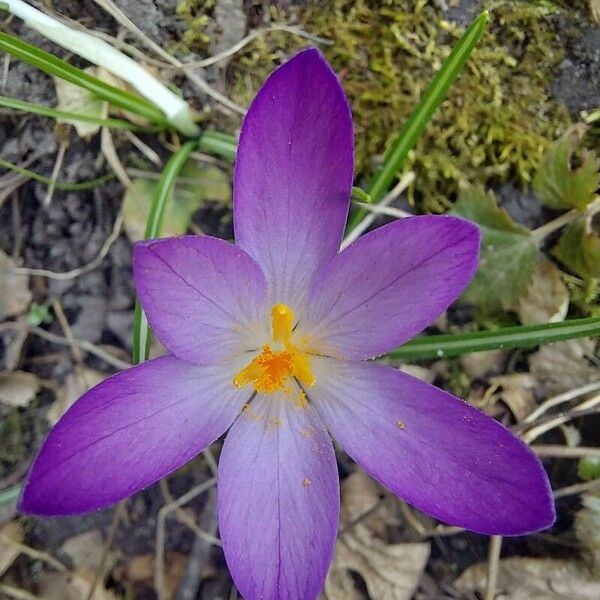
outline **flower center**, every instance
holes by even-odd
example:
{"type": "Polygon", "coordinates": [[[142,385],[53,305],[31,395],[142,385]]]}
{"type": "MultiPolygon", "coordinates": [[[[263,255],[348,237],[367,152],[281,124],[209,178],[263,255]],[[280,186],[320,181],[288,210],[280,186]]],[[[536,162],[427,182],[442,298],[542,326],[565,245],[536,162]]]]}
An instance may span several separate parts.
{"type": "Polygon", "coordinates": [[[292,310],[286,304],[278,304],[273,306],[271,311],[272,333],[272,341],[283,346],[283,350],[275,351],[268,345],[264,345],[260,353],[243,369],[233,378],[233,383],[236,388],[241,388],[247,384],[252,383],[256,392],[268,394],[281,390],[287,392],[291,391],[288,386],[290,377],[309,387],[314,385],[316,379],[311,371],[308,356],[290,343],[292,332],[294,317],[292,310]]]}

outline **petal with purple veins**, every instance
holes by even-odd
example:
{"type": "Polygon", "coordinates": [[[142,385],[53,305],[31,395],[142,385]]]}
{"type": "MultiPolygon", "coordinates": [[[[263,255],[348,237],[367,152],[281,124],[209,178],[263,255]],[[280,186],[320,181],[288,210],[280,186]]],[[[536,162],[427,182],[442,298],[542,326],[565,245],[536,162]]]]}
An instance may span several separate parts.
{"type": "Polygon", "coordinates": [[[248,390],[236,390],[231,382],[238,365],[200,367],[186,363],[169,355],[152,360],[124,371],[104,381],[82,396],[67,412],[50,433],[32,466],[24,487],[20,508],[23,512],[48,516],[77,514],[108,506],[135,493],[176,469],[197,455],[225,431],[235,419],[249,395],[248,390]]]}
{"type": "Polygon", "coordinates": [[[234,176],[234,222],[236,242],[259,263],[271,286],[271,304],[284,303],[296,310],[312,275],[318,267],[334,256],[339,249],[349,206],[353,176],[353,138],[351,114],[346,97],[337,77],[318,50],[308,49],[298,54],[270,75],[250,106],[241,130],[234,176]]]}
{"type": "Polygon", "coordinates": [[[363,359],[372,358],[394,349],[421,331],[435,320],[463,291],[473,276],[477,265],[479,246],[479,233],[476,226],[464,219],[442,216],[425,216],[402,219],[381,227],[360,238],[324,267],[314,279],[307,301],[308,308],[298,328],[298,334],[306,337],[315,350],[322,354],[351,359],[363,359]]]}
{"type": "Polygon", "coordinates": [[[284,393],[277,393],[269,396],[258,396],[232,427],[225,441],[220,457],[218,479],[218,503],[220,535],[226,559],[235,584],[244,598],[270,600],[315,599],[322,587],[333,554],[339,515],[339,482],[333,445],[322,423],[311,407],[299,408],[294,398],[284,393]]]}
{"type": "Polygon", "coordinates": [[[500,424],[466,403],[439,389],[389,367],[375,364],[345,363],[325,358],[314,358],[313,367],[317,382],[310,392],[315,405],[332,434],[347,453],[378,481],[413,506],[445,522],[485,534],[520,535],[550,527],[555,517],[551,490],[545,471],[531,449],[500,424]]]}
{"type": "Polygon", "coordinates": [[[258,347],[267,340],[268,330],[267,284],[259,266],[242,250],[232,244],[216,238],[191,235],[139,243],[134,246],[133,269],[137,292],[151,327],[161,342],[176,356],[197,364],[211,364],[258,347]]]}

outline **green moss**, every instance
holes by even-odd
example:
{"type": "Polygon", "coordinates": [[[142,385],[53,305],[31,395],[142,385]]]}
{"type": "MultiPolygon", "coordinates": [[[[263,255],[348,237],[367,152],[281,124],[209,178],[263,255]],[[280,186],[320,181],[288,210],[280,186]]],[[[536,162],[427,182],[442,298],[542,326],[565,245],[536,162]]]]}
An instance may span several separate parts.
{"type": "Polygon", "coordinates": [[[177,5],[176,12],[179,17],[181,17],[186,25],[186,30],[180,43],[179,51],[188,53],[192,51],[204,50],[208,47],[210,40],[208,29],[215,4],[215,0],[181,0],[177,5]]]}
{"type": "Polygon", "coordinates": [[[574,276],[562,273],[563,280],[569,290],[571,301],[571,305],[576,307],[581,315],[585,317],[600,317],[600,280],[596,279],[583,280],[574,276]]]}
{"type": "MultiPolygon", "coordinates": [[[[460,185],[464,183],[488,185],[509,179],[522,184],[529,183],[547,145],[565,130],[571,119],[562,104],[549,98],[547,88],[555,67],[563,59],[552,25],[551,10],[533,2],[494,2],[491,25],[473,54],[465,71],[452,89],[405,167],[416,170],[417,178],[409,193],[411,202],[422,212],[442,212],[450,206],[460,185]]],[[[444,20],[442,14],[425,0],[332,0],[324,6],[308,6],[299,19],[307,32],[332,39],[333,45],[323,47],[323,51],[341,77],[352,106],[355,121],[357,176],[364,179],[373,171],[374,163],[416,105],[420,96],[462,32],[458,26],[444,20]]],[[[292,52],[307,44],[306,40],[281,33],[272,33],[258,39],[237,57],[231,72],[235,73],[232,94],[237,103],[247,104],[268,73],[292,52]]]]}

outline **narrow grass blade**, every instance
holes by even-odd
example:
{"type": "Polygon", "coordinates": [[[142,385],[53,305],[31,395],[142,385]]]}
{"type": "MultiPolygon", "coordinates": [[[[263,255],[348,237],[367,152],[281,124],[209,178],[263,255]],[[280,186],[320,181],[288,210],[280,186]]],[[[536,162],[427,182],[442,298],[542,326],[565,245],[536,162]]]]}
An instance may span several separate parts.
{"type": "Polygon", "coordinates": [[[199,148],[211,154],[214,154],[231,161],[235,160],[237,148],[237,141],[235,137],[230,135],[208,130],[209,131],[203,131],[199,139],[199,148]]]}
{"type": "Polygon", "coordinates": [[[0,491],[0,506],[2,506],[12,502],[16,501],[20,495],[22,486],[20,485],[15,485],[15,486],[8,488],[4,490],[0,491]]]}
{"type": "Polygon", "coordinates": [[[401,347],[387,354],[384,358],[404,360],[433,359],[453,357],[476,352],[499,349],[524,348],[581,337],[596,336],[600,335],[600,318],[588,318],[538,325],[512,327],[489,331],[482,331],[459,334],[448,334],[417,337],[401,347]]]}
{"type": "Polygon", "coordinates": [[[56,76],[85,89],[114,105],[144,117],[153,123],[163,126],[167,126],[167,119],[160,109],[138,95],[125,91],[106,83],[61,59],[14,36],[0,32],[0,50],[28,63],[50,75],[56,76]]]}
{"type": "Polygon", "coordinates": [[[106,174],[97,178],[87,181],[74,183],[54,181],[50,178],[0,158],[0,168],[4,168],[20,174],[26,177],[47,185],[53,185],[57,190],[66,191],[83,191],[97,187],[113,179],[115,175],[111,173],[106,174]]]}
{"type": "Polygon", "coordinates": [[[125,129],[133,131],[152,131],[151,129],[142,127],[130,122],[120,119],[110,118],[104,119],[88,115],[59,110],[54,108],[18,99],[0,96],[0,106],[24,112],[49,117],[56,119],[71,120],[93,123],[105,127],[116,129],[125,129]]]}
{"type": "MultiPolygon", "coordinates": [[[[185,144],[175,153],[171,157],[165,166],[160,179],[158,183],[146,224],[145,239],[159,238],[166,204],[177,178],[190,155],[198,146],[198,141],[190,141],[185,144]]],[[[149,355],[151,334],[147,320],[138,299],[135,308],[133,336],[133,363],[137,364],[147,359],[149,355]]]]}
{"type": "MultiPolygon", "coordinates": [[[[462,70],[467,60],[484,31],[489,19],[489,13],[485,10],[467,29],[450,54],[428,88],[424,93],[418,105],[384,155],[383,163],[381,167],[375,174],[366,191],[371,196],[373,203],[381,200],[390,187],[400,169],[409,152],[416,144],[436,110],[444,99],[449,89],[462,70]]],[[[367,213],[364,208],[353,212],[348,220],[347,233],[355,228],[367,213]]]]}

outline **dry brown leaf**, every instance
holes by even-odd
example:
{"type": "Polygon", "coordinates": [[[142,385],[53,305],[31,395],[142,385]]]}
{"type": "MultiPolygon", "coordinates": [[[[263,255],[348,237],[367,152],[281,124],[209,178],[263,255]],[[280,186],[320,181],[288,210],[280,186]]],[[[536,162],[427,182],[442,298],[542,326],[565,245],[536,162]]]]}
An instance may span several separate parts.
{"type": "Polygon", "coordinates": [[[17,266],[15,262],[0,249],[0,321],[8,317],[19,315],[27,310],[32,298],[29,288],[29,280],[28,276],[15,274],[14,270],[17,266]]]}
{"type": "Polygon", "coordinates": [[[399,368],[400,371],[408,374],[416,378],[428,383],[432,383],[435,377],[434,373],[429,369],[418,365],[406,364],[402,364],[399,368]]]}
{"type": "Polygon", "coordinates": [[[72,537],[66,540],[62,546],[61,551],[70,557],[75,568],[80,568],[96,570],[101,566],[104,550],[103,536],[100,531],[96,529],[72,537]]]}
{"type": "Polygon", "coordinates": [[[20,523],[16,521],[12,521],[0,528],[0,577],[4,574],[20,554],[21,552],[17,545],[23,542],[23,532],[20,523]]]}
{"type": "MultiPolygon", "coordinates": [[[[133,557],[126,565],[122,565],[115,569],[113,573],[114,577],[119,581],[123,581],[151,586],[154,586],[155,566],[155,554],[147,554],[133,557]]],[[[165,598],[169,600],[174,597],[185,571],[187,563],[187,557],[181,554],[174,552],[167,552],[165,556],[165,579],[164,584],[165,598]]]]}
{"type": "Polygon", "coordinates": [[[31,373],[20,371],[5,371],[0,374],[0,402],[11,407],[26,407],[36,396],[41,387],[40,381],[37,376],[31,373]]]}
{"type": "Polygon", "coordinates": [[[501,387],[497,394],[497,398],[508,406],[516,421],[520,422],[528,416],[537,406],[533,391],[536,385],[536,381],[530,374],[521,373],[497,376],[490,379],[490,384],[501,387]]]}
{"type": "MultiPolygon", "coordinates": [[[[42,575],[38,580],[38,586],[37,594],[45,600],[86,600],[91,587],[95,581],[96,572],[92,569],[78,569],[72,572],[68,572],[50,573],[42,575]]],[[[94,600],[117,600],[117,596],[112,592],[108,590],[99,582],[95,589],[94,600]]]]}
{"type": "Polygon", "coordinates": [[[596,343],[592,338],[581,338],[542,346],[539,351],[529,357],[530,372],[536,377],[549,393],[557,394],[569,390],[575,389],[596,381],[600,381],[600,372],[594,354],[596,343]]]}
{"type": "Polygon", "coordinates": [[[461,367],[467,375],[472,378],[484,379],[491,374],[498,373],[502,373],[508,352],[501,350],[491,350],[482,352],[472,353],[463,356],[459,359],[461,367]]]}
{"type": "Polygon", "coordinates": [[[57,399],[48,410],[46,417],[51,425],[55,425],[62,416],[75,402],[82,395],[90,389],[105,379],[107,375],[86,367],[77,367],[74,372],[68,375],[63,385],[60,389],[57,395],[57,399]]]}
{"type": "Polygon", "coordinates": [[[530,283],[524,295],[520,297],[515,310],[522,324],[527,325],[540,324],[548,322],[559,322],[564,320],[567,314],[569,305],[569,292],[562,280],[559,271],[555,265],[544,256],[540,256],[530,283]]]}
{"type": "MultiPolygon", "coordinates": [[[[497,597],[503,600],[597,600],[600,596],[600,581],[591,581],[589,571],[574,561],[514,557],[500,561],[497,588],[497,597]]],[[[487,581],[487,563],[479,563],[467,569],[455,582],[455,588],[461,594],[484,593],[487,581]]]]}
{"type": "MultiPolygon", "coordinates": [[[[74,113],[100,119],[103,113],[103,105],[104,101],[90,91],[78,86],[58,77],[53,77],[58,102],[56,108],[62,111],[74,113]]],[[[66,123],[72,125],[80,137],[88,139],[94,135],[100,130],[100,126],[96,123],[69,119],[57,119],[57,123],[66,123]]],[[[86,73],[94,77],[98,77],[99,68],[94,66],[83,69],[86,73]]]]}
{"type": "Polygon", "coordinates": [[[391,509],[385,503],[381,503],[382,490],[363,472],[357,471],[342,482],[341,534],[337,544],[333,562],[325,584],[324,595],[329,600],[359,600],[364,597],[355,587],[352,573],[357,573],[365,582],[371,600],[409,600],[418,585],[428,559],[430,548],[428,543],[388,544],[377,536],[384,536],[386,526],[396,523],[396,519],[391,509]],[[343,532],[344,529],[368,512],[370,515],[343,532]],[[370,513],[377,506],[377,510],[370,513]]]}
{"type": "Polygon", "coordinates": [[[575,520],[575,530],[578,538],[584,547],[589,557],[592,571],[596,579],[600,580],[600,493],[589,493],[583,495],[581,499],[584,507],[577,513],[575,520]]]}

